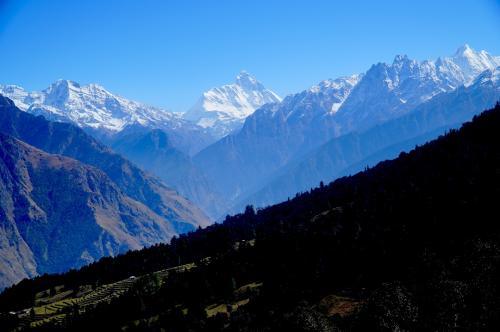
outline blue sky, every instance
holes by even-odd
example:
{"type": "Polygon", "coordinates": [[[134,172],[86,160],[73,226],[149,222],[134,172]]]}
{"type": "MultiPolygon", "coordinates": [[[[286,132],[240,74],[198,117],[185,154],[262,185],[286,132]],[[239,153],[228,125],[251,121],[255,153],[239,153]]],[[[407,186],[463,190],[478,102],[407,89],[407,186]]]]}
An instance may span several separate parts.
{"type": "Polygon", "coordinates": [[[188,109],[203,91],[211,87],[232,82],[241,68],[249,71],[267,86],[282,95],[300,91],[324,79],[366,71],[373,62],[391,62],[395,54],[408,54],[411,58],[422,59],[451,54],[462,44],[468,43],[475,49],[485,49],[500,56],[500,4],[499,0],[339,1],[218,0],[208,1],[126,1],[0,0],[0,84],[18,84],[30,90],[41,90],[60,77],[86,84],[93,82],[104,85],[109,90],[129,98],[179,111],[188,109]]]}

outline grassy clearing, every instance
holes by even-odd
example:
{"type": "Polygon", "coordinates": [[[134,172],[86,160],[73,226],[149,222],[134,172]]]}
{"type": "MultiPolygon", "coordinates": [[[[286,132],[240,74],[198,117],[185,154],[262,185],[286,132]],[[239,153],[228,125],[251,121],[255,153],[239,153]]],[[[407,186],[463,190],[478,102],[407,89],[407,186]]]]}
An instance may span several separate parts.
{"type": "Polygon", "coordinates": [[[209,305],[205,309],[206,313],[209,318],[214,316],[218,314],[229,315],[240,307],[245,305],[250,302],[250,298],[254,293],[259,291],[263,284],[260,282],[254,282],[242,286],[234,291],[234,295],[235,301],[230,303],[217,303],[209,305]]]}
{"type": "Polygon", "coordinates": [[[361,307],[364,303],[363,301],[347,297],[340,296],[334,295],[329,295],[321,300],[319,304],[320,309],[325,312],[327,316],[331,316],[338,315],[341,317],[346,317],[351,315],[357,312],[361,307]]]}
{"type": "Polygon", "coordinates": [[[261,288],[263,284],[260,282],[255,282],[242,286],[236,290],[234,292],[236,296],[242,295],[247,293],[250,292],[260,289],[260,286],[261,288]]]}
{"type": "Polygon", "coordinates": [[[206,313],[208,318],[212,317],[218,314],[230,315],[230,314],[235,311],[239,309],[238,308],[247,304],[251,301],[247,298],[230,304],[213,304],[205,308],[206,313]]]}

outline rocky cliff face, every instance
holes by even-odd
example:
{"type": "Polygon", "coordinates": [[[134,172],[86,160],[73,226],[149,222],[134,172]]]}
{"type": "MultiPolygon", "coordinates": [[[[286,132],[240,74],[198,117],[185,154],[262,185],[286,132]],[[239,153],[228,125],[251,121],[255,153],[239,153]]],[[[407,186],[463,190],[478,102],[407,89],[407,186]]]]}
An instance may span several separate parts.
{"type": "Polygon", "coordinates": [[[103,171],[70,158],[49,154],[4,134],[0,134],[0,289],[24,278],[47,272],[51,273],[60,272],[89,263],[104,256],[113,255],[156,243],[169,240],[176,232],[173,226],[145,205],[127,196],[103,171]]]}

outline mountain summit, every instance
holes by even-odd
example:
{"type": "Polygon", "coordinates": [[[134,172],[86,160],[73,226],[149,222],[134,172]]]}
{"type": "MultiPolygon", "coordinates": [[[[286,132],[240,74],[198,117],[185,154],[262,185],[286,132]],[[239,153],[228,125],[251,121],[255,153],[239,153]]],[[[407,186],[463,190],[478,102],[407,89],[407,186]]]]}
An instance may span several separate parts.
{"type": "Polygon", "coordinates": [[[493,70],[500,65],[500,56],[493,56],[484,50],[478,51],[473,50],[468,44],[464,44],[464,45],[460,47],[450,59],[462,69],[466,83],[470,83],[475,77],[481,73],[486,70],[493,70]]]}
{"type": "Polygon", "coordinates": [[[202,96],[193,107],[184,114],[184,118],[195,122],[202,127],[210,129],[216,137],[221,137],[240,127],[243,123],[245,118],[252,114],[256,109],[268,103],[280,102],[281,98],[275,93],[268,89],[253,76],[245,71],[241,71],[236,78],[235,83],[221,86],[204,92],[202,96]]]}

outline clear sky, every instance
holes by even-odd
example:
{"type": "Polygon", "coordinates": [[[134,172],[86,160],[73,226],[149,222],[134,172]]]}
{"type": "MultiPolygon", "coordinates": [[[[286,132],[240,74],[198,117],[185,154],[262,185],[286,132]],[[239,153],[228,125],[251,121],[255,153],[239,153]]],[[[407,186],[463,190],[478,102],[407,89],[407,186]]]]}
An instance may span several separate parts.
{"type": "Polygon", "coordinates": [[[194,103],[203,90],[231,82],[242,68],[253,74],[268,87],[283,95],[303,90],[321,80],[365,71],[374,62],[391,62],[395,54],[406,54],[418,60],[452,54],[461,44],[468,43],[473,49],[485,49],[500,56],[500,0],[477,0],[361,1],[351,0],[333,1],[223,0],[139,1],[73,0],[0,0],[0,84],[18,84],[30,90],[41,90],[60,77],[85,84],[95,82],[125,97],[182,112],[194,103]]]}

